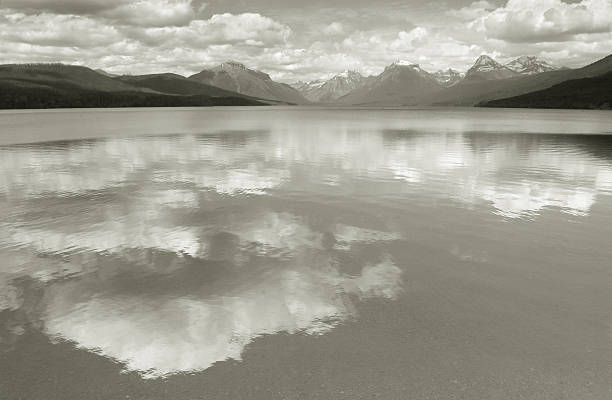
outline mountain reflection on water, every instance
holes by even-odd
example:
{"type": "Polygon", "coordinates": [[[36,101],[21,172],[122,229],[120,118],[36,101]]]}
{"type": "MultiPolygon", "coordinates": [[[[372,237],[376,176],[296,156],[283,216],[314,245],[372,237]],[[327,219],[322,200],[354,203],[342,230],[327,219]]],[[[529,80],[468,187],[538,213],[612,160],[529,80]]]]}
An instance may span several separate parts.
{"type": "Polygon", "coordinates": [[[485,209],[502,222],[516,219],[534,222],[546,210],[576,218],[587,217],[600,197],[612,195],[611,143],[588,136],[467,133],[435,133],[396,129],[360,130],[315,125],[319,129],[275,127],[253,131],[231,131],[205,135],[186,135],[71,141],[0,147],[0,335],[0,351],[9,351],[28,329],[39,330],[55,341],[65,341],[122,362],[127,370],[139,371],[146,378],[206,369],[221,360],[240,359],[245,347],[258,336],[282,332],[320,335],[358,316],[359,302],[375,300],[394,301],[406,287],[406,265],[397,264],[393,253],[406,237],[419,234],[395,219],[393,214],[414,205],[436,212],[436,202],[452,202],[457,209],[485,209]]]}

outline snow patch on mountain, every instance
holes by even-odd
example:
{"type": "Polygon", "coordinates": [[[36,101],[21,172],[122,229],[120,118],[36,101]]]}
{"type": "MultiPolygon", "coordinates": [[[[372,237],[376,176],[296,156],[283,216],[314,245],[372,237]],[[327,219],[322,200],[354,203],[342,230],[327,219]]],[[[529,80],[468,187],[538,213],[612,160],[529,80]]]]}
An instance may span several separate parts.
{"type": "Polygon", "coordinates": [[[513,60],[506,64],[506,67],[518,73],[528,75],[530,75],[550,71],[557,70],[561,68],[554,66],[543,60],[538,59],[536,56],[522,56],[518,58],[513,60]]]}

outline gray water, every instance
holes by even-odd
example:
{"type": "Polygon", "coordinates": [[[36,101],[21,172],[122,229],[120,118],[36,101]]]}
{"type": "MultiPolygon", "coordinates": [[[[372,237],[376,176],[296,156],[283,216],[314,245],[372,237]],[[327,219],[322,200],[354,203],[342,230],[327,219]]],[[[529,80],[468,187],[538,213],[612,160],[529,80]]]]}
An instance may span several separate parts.
{"type": "Polygon", "coordinates": [[[424,398],[451,399],[612,399],[612,112],[458,109],[244,108],[0,112],[0,394],[2,399],[289,399],[424,398]]]}

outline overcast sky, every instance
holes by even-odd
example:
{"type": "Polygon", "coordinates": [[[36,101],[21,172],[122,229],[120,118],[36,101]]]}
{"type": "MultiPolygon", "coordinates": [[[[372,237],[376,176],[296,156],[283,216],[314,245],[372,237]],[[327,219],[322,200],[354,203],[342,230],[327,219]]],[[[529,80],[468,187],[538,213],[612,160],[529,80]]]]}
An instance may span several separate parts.
{"type": "Polygon", "coordinates": [[[501,61],[525,54],[538,56],[554,64],[574,67],[584,65],[612,53],[612,0],[563,1],[559,0],[335,0],[0,0],[0,63],[27,62],[59,62],[81,64],[115,73],[131,73],[174,72],[186,75],[226,60],[240,61],[252,68],[260,69],[283,81],[306,80],[330,76],[349,68],[367,74],[377,73],[394,60],[412,61],[431,71],[449,67],[466,70],[480,54],[488,54],[501,61]]]}

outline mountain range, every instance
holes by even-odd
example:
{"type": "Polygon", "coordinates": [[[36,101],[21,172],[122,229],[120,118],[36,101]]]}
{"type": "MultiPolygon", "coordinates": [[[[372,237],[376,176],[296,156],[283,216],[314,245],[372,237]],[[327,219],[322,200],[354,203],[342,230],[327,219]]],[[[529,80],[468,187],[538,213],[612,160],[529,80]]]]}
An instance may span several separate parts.
{"type": "Polygon", "coordinates": [[[433,76],[437,81],[437,82],[443,86],[448,87],[452,86],[462,80],[465,76],[465,74],[451,68],[444,70],[440,70],[434,73],[433,76]]]}
{"type": "Polygon", "coordinates": [[[275,81],[266,73],[249,68],[237,61],[229,61],[187,77],[170,73],[120,76],[81,66],[54,64],[22,64],[0,65],[0,108],[110,107],[244,105],[317,104],[388,106],[507,106],[546,107],[546,101],[551,101],[550,106],[565,107],[610,108],[605,92],[612,92],[608,73],[612,72],[612,55],[587,66],[576,69],[557,67],[532,56],[523,56],[503,64],[486,55],[481,55],[467,71],[461,72],[449,68],[431,73],[412,62],[398,61],[388,66],[377,76],[364,76],[354,71],[346,71],[330,78],[306,82],[297,82],[291,85],[275,81]],[[585,101],[585,94],[579,90],[582,84],[591,88],[589,93],[597,98],[591,102],[585,101]],[[577,100],[561,99],[565,94],[577,100]]]}
{"type": "Polygon", "coordinates": [[[476,81],[505,79],[520,75],[520,73],[511,69],[507,66],[503,65],[486,55],[481,55],[470,69],[469,68],[465,75],[464,80],[476,81]]]}
{"type": "Polygon", "coordinates": [[[328,80],[318,80],[307,82],[300,81],[291,85],[310,102],[321,103],[327,103],[332,102],[354,90],[365,85],[368,80],[372,79],[372,77],[365,77],[357,72],[348,70],[334,76],[328,80]]]}
{"type": "Polygon", "coordinates": [[[124,77],[98,72],[86,67],[60,64],[13,64],[0,66],[0,109],[63,108],[118,107],[167,107],[190,106],[239,105],[265,105],[266,103],[235,92],[225,91],[216,87],[195,84],[182,76],[171,74],[147,75],[136,77],[124,77]]]}

